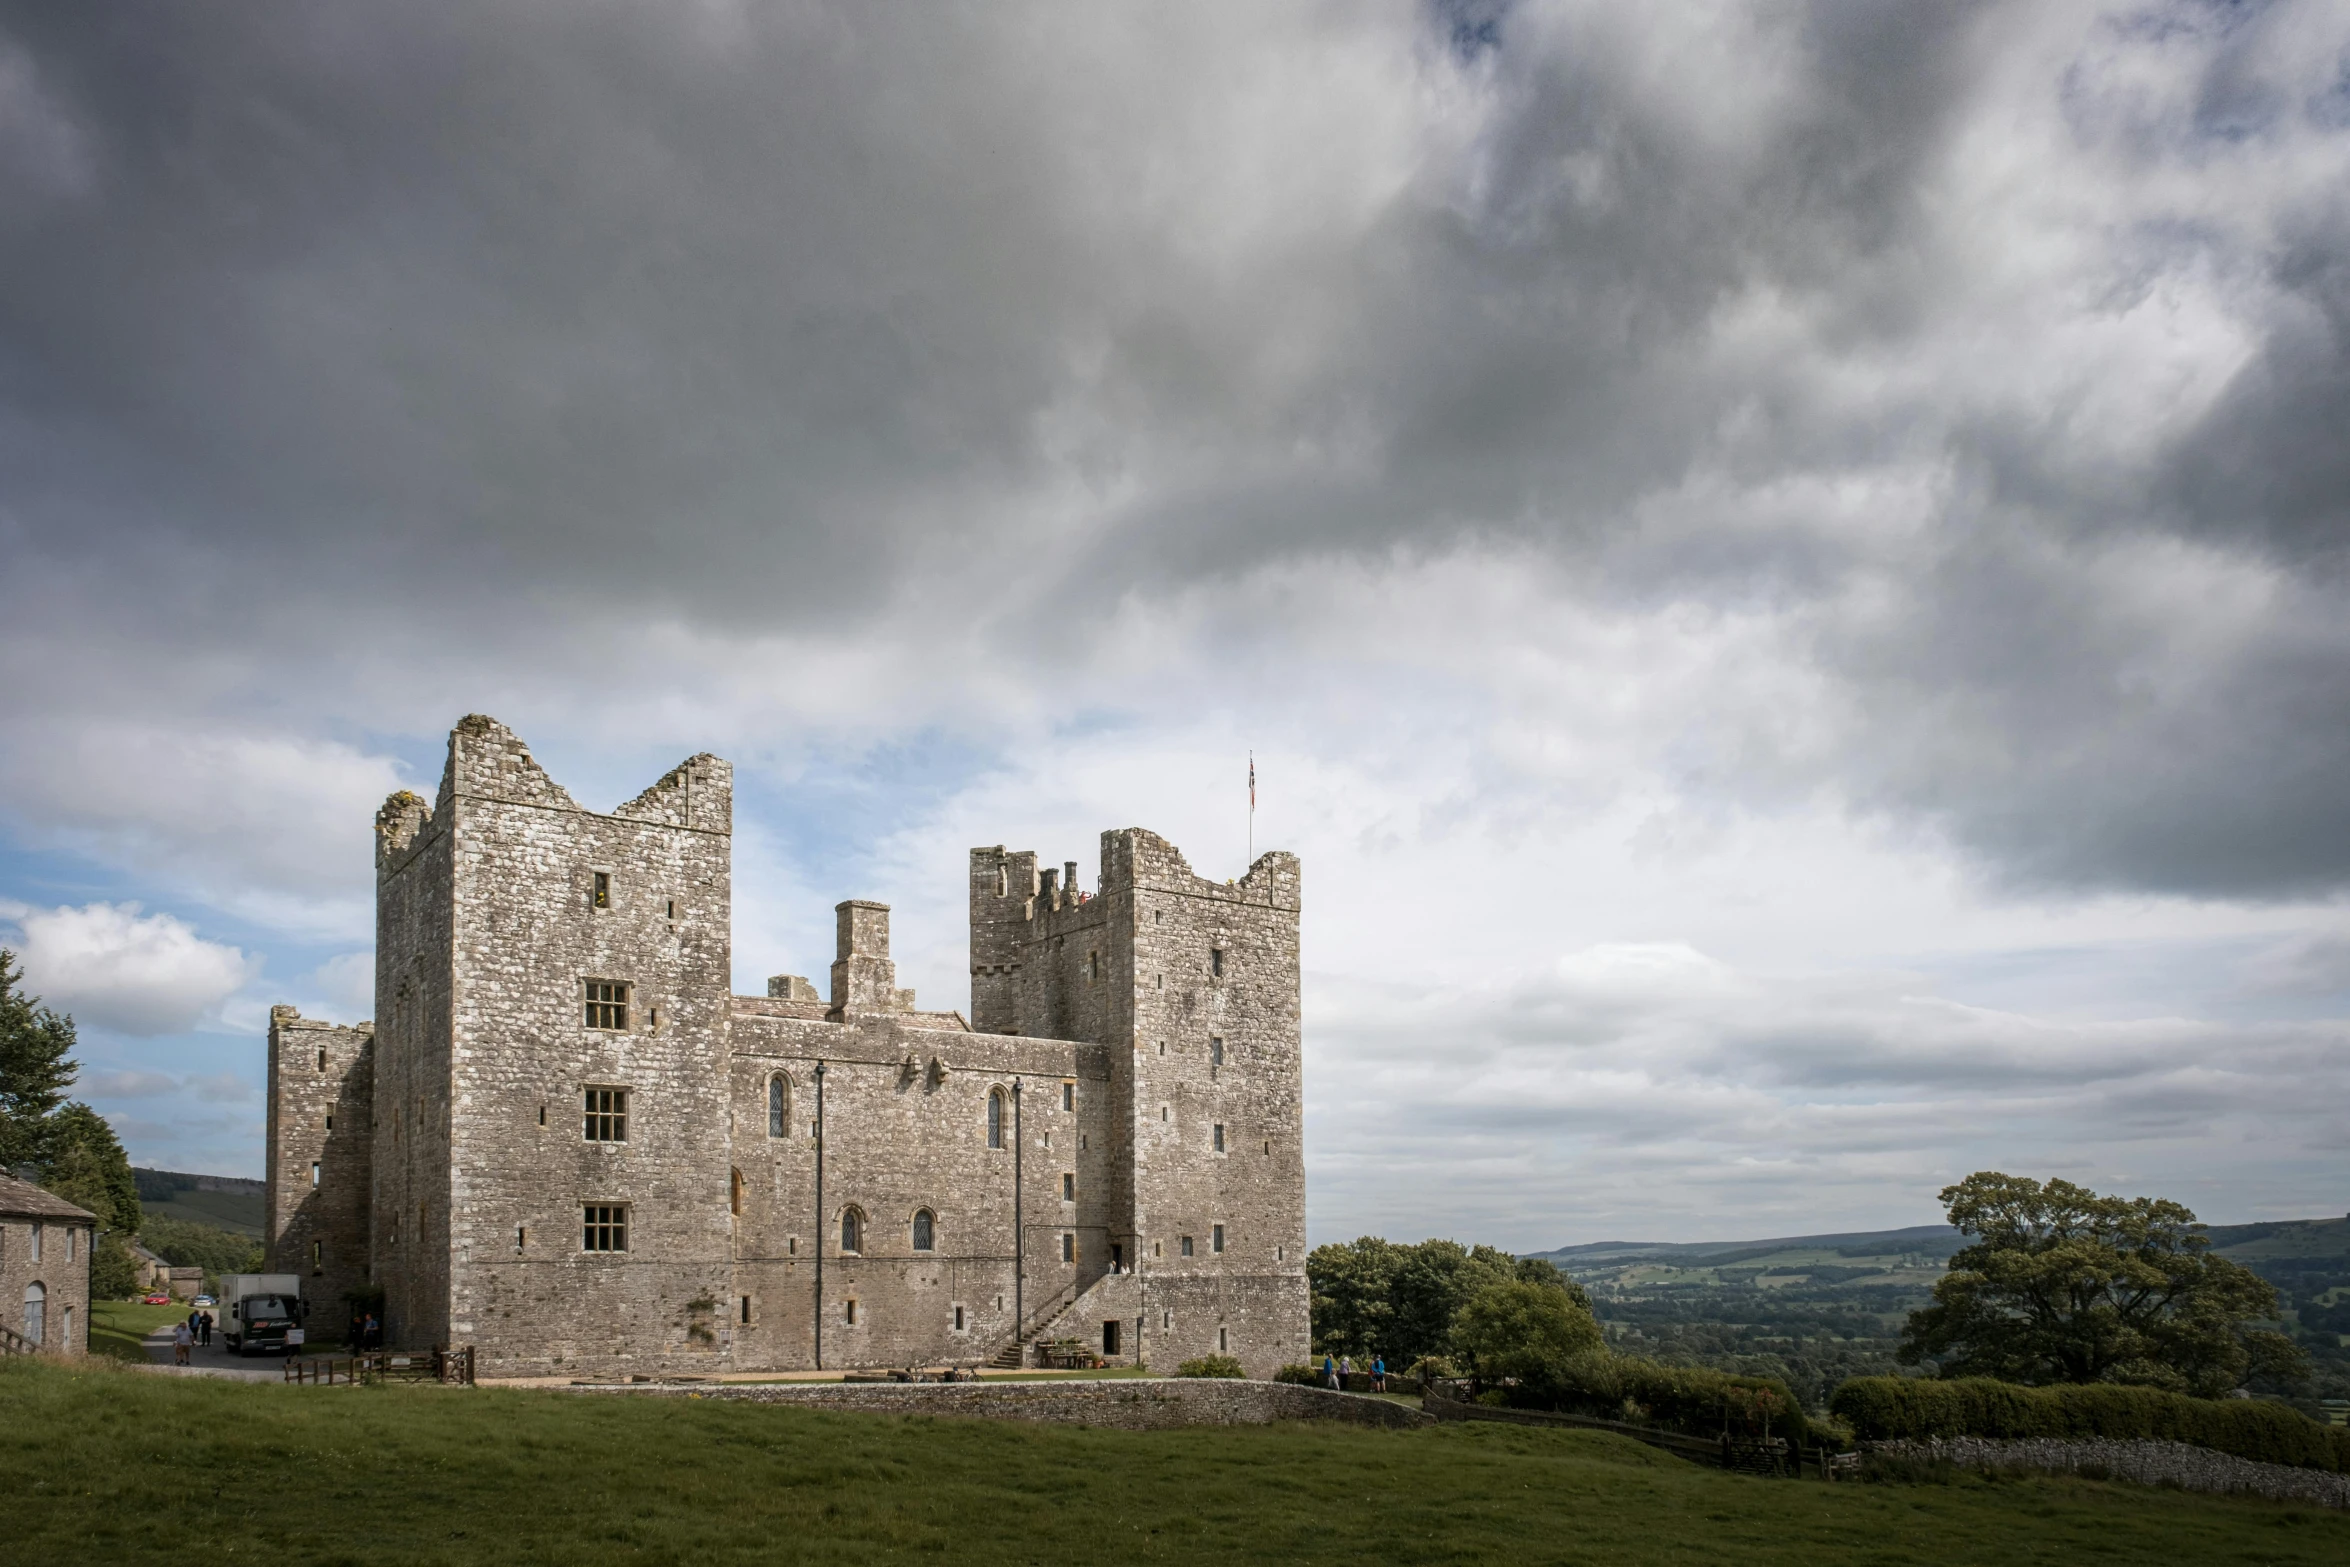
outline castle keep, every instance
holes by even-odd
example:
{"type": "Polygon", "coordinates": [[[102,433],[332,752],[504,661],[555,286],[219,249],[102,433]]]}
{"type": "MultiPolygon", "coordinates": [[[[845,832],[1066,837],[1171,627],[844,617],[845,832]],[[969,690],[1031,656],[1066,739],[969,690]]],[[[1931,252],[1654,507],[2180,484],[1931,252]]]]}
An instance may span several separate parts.
{"type": "Polygon", "coordinates": [[[456,726],[436,801],[395,793],[378,813],[375,1020],[346,1028],[274,1008],[269,1037],[269,1268],[305,1274],[314,1301],[380,1285],[389,1343],[474,1345],[483,1375],[762,1371],[1018,1359],[1039,1341],[1072,1338],[1117,1363],[1231,1353],[1259,1377],[1308,1353],[1299,992],[1299,862],[1284,852],[1261,855],[1237,883],[1201,879],[1169,843],[1139,828],[1103,832],[1095,892],[1026,851],[970,851],[971,1011],[925,1011],[895,982],[886,905],[842,902],[827,993],[798,975],[770,979],[764,997],[731,994],[731,768],[698,755],[610,814],[581,809],[503,725],[475,715],[456,726]]]}

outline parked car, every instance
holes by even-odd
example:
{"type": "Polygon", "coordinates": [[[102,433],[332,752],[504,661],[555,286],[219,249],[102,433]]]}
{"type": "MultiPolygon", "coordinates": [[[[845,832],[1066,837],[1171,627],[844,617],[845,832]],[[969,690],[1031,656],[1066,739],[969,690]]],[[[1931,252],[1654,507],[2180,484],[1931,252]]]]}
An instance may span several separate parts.
{"type": "Polygon", "coordinates": [[[150,1306],[159,1305],[168,1305],[172,1303],[169,1295],[161,1292],[151,1292],[142,1297],[142,1303],[150,1306]]]}
{"type": "Polygon", "coordinates": [[[190,1304],[195,1307],[212,1307],[218,1305],[215,1297],[208,1293],[195,1295],[190,1304]]]}

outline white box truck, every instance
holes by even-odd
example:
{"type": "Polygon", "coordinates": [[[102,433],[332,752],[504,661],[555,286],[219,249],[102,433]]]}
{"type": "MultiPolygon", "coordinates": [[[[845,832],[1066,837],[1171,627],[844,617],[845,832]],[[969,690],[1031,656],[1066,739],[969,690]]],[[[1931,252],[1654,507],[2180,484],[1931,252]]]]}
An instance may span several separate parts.
{"type": "Polygon", "coordinates": [[[300,1349],[305,1339],[303,1324],[308,1305],[300,1298],[298,1274],[236,1274],[223,1277],[219,1318],[227,1349],[240,1356],[273,1350],[284,1352],[300,1349]]]}

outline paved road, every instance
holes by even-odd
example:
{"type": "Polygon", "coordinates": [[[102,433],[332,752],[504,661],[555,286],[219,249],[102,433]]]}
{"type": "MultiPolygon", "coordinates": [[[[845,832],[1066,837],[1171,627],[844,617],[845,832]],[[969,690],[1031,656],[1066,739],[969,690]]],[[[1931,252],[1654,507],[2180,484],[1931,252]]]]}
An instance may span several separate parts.
{"type": "Polygon", "coordinates": [[[174,1348],[171,1328],[167,1326],[147,1335],[143,1341],[152,1361],[185,1375],[199,1375],[268,1382],[281,1381],[283,1355],[275,1352],[241,1359],[227,1350],[222,1336],[216,1328],[211,1347],[191,1347],[189,1368],[174,1367],[174,1348]]]}

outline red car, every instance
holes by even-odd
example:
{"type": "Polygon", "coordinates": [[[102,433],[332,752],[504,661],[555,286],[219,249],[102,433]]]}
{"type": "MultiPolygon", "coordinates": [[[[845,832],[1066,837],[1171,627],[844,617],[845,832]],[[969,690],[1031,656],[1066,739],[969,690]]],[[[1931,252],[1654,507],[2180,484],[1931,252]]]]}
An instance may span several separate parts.
{"type": "Polygon", "coordinates": [[[151,1306],[172,1304],[171,1297],[164,1293],[150,1293],[143,1297],[142,1303],[151,1306]]]}

